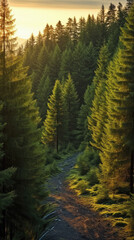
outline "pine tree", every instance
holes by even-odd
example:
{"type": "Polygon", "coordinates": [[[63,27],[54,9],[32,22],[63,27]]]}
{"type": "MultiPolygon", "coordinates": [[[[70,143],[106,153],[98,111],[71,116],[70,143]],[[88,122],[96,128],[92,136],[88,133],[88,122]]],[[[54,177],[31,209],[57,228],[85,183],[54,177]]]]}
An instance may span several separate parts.
{"type": "Polygon", "coordinates": [[[59,80],[56,80],[55,85],[53,89],[52,95],[50,97],[48,103],[48,107],[47,114],[46,118],[44,122],[44,126],[42,134],[42,140],[43,144],[48,144],[55,147],[58,153],[59,149],[59,146],[63,137],[62,135],[63,129],[63,105],[62,88],[59,80]]]}
{"type": "Polygon", "coordinates": [[[61,53],[60,49],[58,45],[56,45],[53,53],[52,53],[49,65],[49,72],[50,70],[49,76],[52,84],[52,88],[54,85],[57,78],[58,80],[59,70],[60,72],[61,60],[61,53]]]}
{"type": "Polygon", "coordinates": [[[130,11],[128,17],[127,17],[125,26],[122,30],[122,35],[120,39],[121,43],[118,50],[113,62],[110,64],[108,76],[106,102],[107,100],[107,114],[108,118],[105,125],[105,129],[104,134],[102,140],[102,146],[100,155],[102,163],[101,167],[102,171],[102,175],[101,180],[106,187],[109,188],[111,187],[113,191],[118,188],[128,184],[127,179],[130,174],[130,191],[133,192],[133,165],[134,159],[133,154],[134,150],[133,143],[133,123],[134,117],[133,113],[134,105],[134,85],[133,81],[134,69],[134,48],[133,50],[134,42],[134,5],[130,11]],[[131,174],[129,173],[129,169],[131,169],[131,174]]]}
{"type": "Polygon", "coordinates": [[[66,47],[67,43],[69,40],[70,39],[68,34],[65,30],[64,24],[63,26],[60,20],[56,25],[55,31],[55,35],[56,41],[61,51],[64,51],[66,47]]]}
{"type": "Polygon", "coordinates": [[[61,60],[61,65],[59,75],[59,77],[62,81],[63,79],[63,83],[65,81],[68,75],[69,72],[71,75],[73,62],[72,57],[72,50],[69,48],[65,48],[67,49],[63,52],[61,60]]]}
{"type": "Polygon", "coordinates": [[[32,72],[34,65],[34,61],[32,61],[33,59],[33,55],[35,44],[35,38],[33,34],[32,34],[30,38],[27,43],[26,42],[27,48],[25,45],[25,52],[23,62],[24,62],[24,66],[28,66],[28,74],[31,75],[32,73],[32,72]]]}
{"type": "Polygon", "coordinates": [[[108,10],[106,19],[106,23],[109,28],[116,20],[116,9],[115,5],[111,3],[108,10]]]}
{"type": "Polygon", "coordinates": [[[46,67],[41,80],[38,88],[38,92],[37,99],[40,113],[41,119],[42,117],[42,121],[43,123],[46,116],[47,110],[47,105],[48,99],[52,91],[53,87],[50,80],[49,73],[49,68],[47,65],[46,67]]]}
{"type": "MultiPolygon", "coordinates": [[[[2,115],[4,123],[7,123],[4,127],[4,138],[3,142],[4,160],[4,168],[5,170],[13,166],[17,169],[14,178],[14,188],[11,188],[10,191],[15,190],[16,197],[12,207],[8,208],[4,216],[4,227],[6,231],[3,231],[2,239],[6,239],[10,234],[10,239],[30,239],[35,238],[42,224],[42,216],[45,212],[45,209],[42,203],[46,195],[46,194],[42,186],[44,184],[45,178],[43,170],[44,165],[44,161],[42,152],[42,148],[40,144],[40,132],[37,126],[40,120],[36,103],[32,98],[31,89],[31,82],[26,73],[27,69],[23,68],[20,58],[18,60],[15,51],[15,38],[13,37],[14,31],[14,21],[12,18],[11,11],[6,0],[1,0],[0,22],[3,24],[0,24],[0,42],[2,47],[0,57],[1,64],[0,65],[0,99],[3,103],[2,115]]],[[[9,191],[6,187],[4,191],[9,191]]]]}
{"type": "Polygon", "coordinates": [[[2,109],[2,104],[0,104],[0,235],[1,239],[4,239],[5,233],[5,215],[7,210],[11,205],[15,196],[14,192],[9,190],[12,186],[12,179],[13,175],[15,172],[15,168],[4,168],[4,160],[3,143],[4,142],[3,135],[3,130],[4,126],[2,123],[1,113],[2,109]]]}
{"type": "Polygon", "coordinates": [[[69,143],[75,143],[77,125],[78,111],[78,96],[76,91],[75,86],[71,78],[70,74],[69,74],[64,86],[63,93],[63,97],[65,113],[65,131],[64,133],[66,137],[66,142],[69,143]]]}
{"type": "Polygon", "coordinates": [[[37,95],[38,87],[40,83],[44,70],[46,66],[49,62],[49,54],[45,46],[42,47],[37,59],[36,68],[37,69],[33,70],[32,77],[32,90],[34,93],[35,98],[37,98],[37,95]]]}
{"type": "Polygon", "coordinates": [[[110,59],[109,60],[109,56],[108,47],[105,45],[101,48],[98,63],[98,67],[95,73],[97,73],[96,74],[93,81],[95,92],[94,98],[92,103],[91,114],[88,121],[89,121],[89,128],[91,132],[92,136],[92,140],[91,142],[92,146],[94,146],[98,149],[100,149],[101,145],[101,140],[103,132],[105,120],[106,120],[106,108],[105,93],[106,89],[107,73],[106,68],[107,70],[108,63],[110,59]]]}
{"type": "Polygon", "coordinates": [[[82,149],[86,149],[84,148],[89,145],[89,141],[91,140],[91,133],[88,129],[88,116],[90,116],[91,112],[92,102],[94,95],[94,89],[93,82],[90,86],[88,85],[84,95],[84,102],[81,106],[78,117],[77,128],[78,141],[82,143],[81,144],[82,149]]]}
{"type": "Polygon", "coordinates": [[[78,40],[78,26],[75,16],[72,23],[72,39],[74,46],[77,44],[78,40]]]}
{"type": "Polygon", "coordinates": [[[91,42],[87,48],[84,43],[83,45],[81,42],[78,42],[78,43],[73,53],[73,63],[72,74],[72,78],[76,87],[81,104],[83,101],[83,97],[88,84],[92,83],[90,82],[94,74],[94,72],[93,74],[96,64],[96,60],[95,51],[91,42]]]}

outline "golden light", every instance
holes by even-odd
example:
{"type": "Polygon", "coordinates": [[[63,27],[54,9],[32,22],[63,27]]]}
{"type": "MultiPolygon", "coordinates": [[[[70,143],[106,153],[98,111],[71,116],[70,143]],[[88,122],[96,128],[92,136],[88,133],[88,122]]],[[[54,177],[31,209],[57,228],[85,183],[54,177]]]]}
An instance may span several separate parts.
{"type": "Polygon", "coordinates": [[[28,7],[20,6],[22,7],[14,6],[10,5],[13,14],[16,19],[16,31],[17,29],[16,35],[21,38],[29,38],[32,33],[36,36],[40,30],[42,32],[48,22],[49,25],[53,24],[54,28],[56,24],[60,19],[63,25],[67,23],[69,17],[74,17],[74,15],[78,21],[80,17],[84,17],[87,19],[88,14],[93,14],[96,16],[99,11],[98,9],[67,9],[59,8],[61,9],[55,8],[41,8],[31,7],[33,8],[28,7]]]}

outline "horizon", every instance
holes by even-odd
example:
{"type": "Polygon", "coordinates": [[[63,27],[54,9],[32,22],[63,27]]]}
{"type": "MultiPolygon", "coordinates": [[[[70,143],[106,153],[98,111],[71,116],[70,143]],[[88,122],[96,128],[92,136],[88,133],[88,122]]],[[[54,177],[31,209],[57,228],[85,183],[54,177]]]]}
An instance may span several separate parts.
{"type": "MultiPolygon", "coordinates": [[[[101,1],[102,0],[96,1],[84,0],[84,1],[74,0],[73,1],[69,0],[61,0],[63,1],[55,0],[42,0],[38,1],[34,0],[30,1],[23,0],[25,1],[19,0],[9,0],[9,5],[12,10],[13,15],[16,20],[15,25],[16,23],[16,36],[20,38],[27,39],[31,36],[32,32],[36,37],[38,34],[40,30],[42,33],[46,25],[46,24],[53,25],[54,28],[59,20],[65,25],[67,22],[69,17],[74,18],[72,17],[76,17],[77,21],[81,18],[79,17],[85,17],[86,20],[88,16],[89,15],[93,15],[96,17],[99,12],[101,8],[102,4],[104,4],[105,8],[106,11],[108,7],[108,6],[111,2],[112,1],[105,1],[107,0],[101,1]]],[[[114,0],[113,0],[112,3],[116,5],[117,7],[118,1],[114,0]]],[[[126,1],[124,0],[120,2],[124,5],[126,1]]]]}

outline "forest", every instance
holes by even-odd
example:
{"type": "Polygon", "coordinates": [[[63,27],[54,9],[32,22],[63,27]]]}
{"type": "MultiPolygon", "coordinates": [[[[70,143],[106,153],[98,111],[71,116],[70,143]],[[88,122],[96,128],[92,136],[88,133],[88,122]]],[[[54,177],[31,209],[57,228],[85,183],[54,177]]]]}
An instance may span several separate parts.
{"type": "MultiPolygon", "coordinates": [[[[133,0],[127,0],[125,7],[120,3],[116,6],[111,3],[107,11],[103,4],[96,18],[89,14],[87,19],[81,17],[78,21],[75,17],[69,19],[65,26],[59,20],[55,27],[47,23],[42,34],[39,30],[38,36],[31,35],[24,46],[18,46],[15,34],[15,20],[7,0],[1,0],[0,5],[0,240],[43,240],[42,233],[45,229],[49,229],[52,219],[46,217],[53,211],[53,207],[47,200],[50,195],[50,190],[47,184],[51,178],[60,172],[59,163],[69,156],[76,154],[76,161],[67,178],[69,188],[77,195],[83,198],[103,215],[110,217],[114,227],[118,227],[120,231],[126,234],[123,239],[130,240],[134,239],[134,7],[133,0]]],[[[107,239],[97,237],[93,239],[107,239]]],[[[106,240],[118,239],[114,237],[106,240]]]]}

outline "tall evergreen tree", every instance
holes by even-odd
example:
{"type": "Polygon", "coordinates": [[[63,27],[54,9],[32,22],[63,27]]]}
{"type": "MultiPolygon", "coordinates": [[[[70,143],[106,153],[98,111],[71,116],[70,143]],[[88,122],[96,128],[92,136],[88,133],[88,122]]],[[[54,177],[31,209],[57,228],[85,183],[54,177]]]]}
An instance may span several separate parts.
{"type": "Polygon", "coordinates": [[[15,172],[15,168],[11,167],[6,169],[4,166],[4,159],[3,144],[4,140],[3,131],[4,125],[3,127],[1,114],[2,108],[2,104],[0,104],[0,238],[3,239],[4,239],[5,231],[5,218],[6,212],[8,208],[9,207],[10,207],[12,203],[15,196],[14,192],[9,190],[11,189],[13,182],[12,184],[12,179],[13,175],[15,172]]]}
{"type": "Polygon", "coordinates": [[[40,115],[42,119],[42,121],[43,123],[46,116],[47,110],[47,105],[48,99],[52,91],[53,87],[53,85],[51,83],[49,75],[49,68],[50,67],[46,66],[38,88],[37,97],[37,102],[39,107],[40,115]]]}
{"type": "Polygon", "coordinates": [[[63,105],[62,88],[59,80],[56,80],[55,85],[53,89],[52,95],[50,97],[48,103],[48,107],[47,114],[46,118],[44,122],[44,126],[42,134],[42,141],[44,144],[48,144],[56,148],[57,152],[59,151],[59,146],[61,143],[63,138],[62,134],[63,130],[63,105]]]}
{"type": "Polygon", "coordinates": [[[120,47],[113,62],[111,64],[109,70],[107,86],[107,96],[106,94],[108,121],[105,125],[105,129],[102,141],[102,146],[100,155],[102,163],[101,167],[102,169],[102,177],[101,179],[108,189],[108,183],[114,189],[127,183],[128,176],[130,176],[130,189],[133,193],[133,166],[134,158],[133,133],[134,129],[133,128],[134,114],[133,116],[134,102],[134,84],[133,80],[134,70],[134,13],[134,7],[133,5],[126,20],[125,26],[122,30],[122,35],[120,39],[121,42],[120,47]],[[130,174],[128,169],[131,169],[130,174]]]}
{"type": "MultiPolygon", "coordinates": [[[[21,60],[18,60],[15,53],[15,38],[13,37],[14,31],[14,21],[12,18],[11,11],[6,0],[1,0],[0,23],[0,40],[2,48],[1,47],[0,62],[1,60],[0,69],[0,99],[3,103],[3,107],[2,112],[3,120],[6,124],[4,128],[4,138],[3,142],[4,158],[4,168],[5,170],[12,166],[17,169],[14,178],[14,188],[16,196],[12,207],[8,208],[4,216],[4,225],[3,229],[5,229],[2,233],[1,239],[5,239],[10,236],[10,239],[31,239],[36,237],[42,223],[42,216],[45,210],[42,203],[45,196],[45,192],[42,188],[45,178],[43,171],[44,163],[40,141],[40,132],[37,127],[40,119],[38,114],[38,110],[36,107],[36,102],[32,100],[31,87],[31,82],[26,73],[26,69],[22,67],[21,60]]],[[[9,190],[5,188],[5,191],[9,190]]]]}
{"type": "Polygon", "coordinates": [[[49,54],[47,50],[46,46],[42,46],[41,50],[37,58],[36,69],[33,69],[32,78],[32,89],[36,98],[37,98],[37,95],[38,87],[40,83],[44,70],[46,66],[49,62],[49,54]]]}
{"type": "Polygon", "coordinates": [[[78,111],[78,96],[73,82],[71,78],[70,74],[69,74],[64,86],[63,93],[63,97],[65,113],[65,131],[64,133],[66,137],[66,142],[69,143],[73,143],[75,142],[76,134],[77,125],[78,111]]]}
{"type": "Polygon", "coordinates": [[[72,55],[72,50],[69,48],[65,48],[67,49],[63,52],[61,60],[61,65],[59,74],[59,78],[64,82],[66,79],[68,75],[68,73],[71,73],[72,71],[73,62],[72,55]]]}
{"type": "Polygon", "coordinates": [[[78,117],[77,128],[77,132],[78,132],[77,136],[80,143],[81,141],[81,145],[85,150],[85,147],[89,145],[89,141],[91,140],[91,134],[88,129],[88,115],[89,117],[91,113],[92,99],[93,101],[94,91],[93,82],[90,86],[88,85],[84,95],[84,102],[81,106],[78,117]]]}
{"type": "Polygon", "coordinates": [[[97,73],[96,74],[93,81],[95,94],[94,97],[92,104],[91,113],[90,117],[89,118],[89,128],[92,134],[92,140],[91,144],[97,148],[98,149],[100,149],[101,143],[102,134],[103,134],[104,125],[106,118],[106,104],[105,93],[106,89],[107,73],[106,69],[107,69],[108,64],[109,60],[109,56],[108,47],[105,45],[101,48],[98,63],[98,67],[95,73],[97,73]]]}
{"type": "Polygon", "coordinates": [[[49,65],[49,69],[50,71],[49,76],[52,84],[52,88],[54,85],[57,78],[58,80],[59,70],[60,72],[61,60],[61,51],[58,45],[56,45],[53,53],[52,53],[49,65]]]}
{"type": "Polygon", "coordinates": [[[96,58],[95,51],[91,42],[87,48],[84,43],[83,45],[81,42],[78,42],[78,43],[73,53],[73,63],[72,74],[72,78],[76,87],[81,104],[83,101],[83,96],[88,84],[91,84],[91,79],[93,78],[96,62],[96,58]]]}

